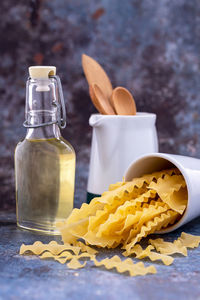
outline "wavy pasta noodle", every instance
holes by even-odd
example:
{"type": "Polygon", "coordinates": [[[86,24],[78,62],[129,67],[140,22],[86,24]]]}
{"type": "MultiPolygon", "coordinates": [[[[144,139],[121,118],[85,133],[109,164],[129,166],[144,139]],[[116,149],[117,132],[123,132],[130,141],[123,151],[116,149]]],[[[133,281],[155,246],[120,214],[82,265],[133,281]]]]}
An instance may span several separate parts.
{"type": "Polygon", "coordinates": [[[22,245],[20,248],[20,255],[28,253],[26,252],[31,252],[32,254],[39,255],[46,251],[47,251],[53,254],[53,255],[57,255],[66,250],[70,250],[75,253],[74,254],[78,255],[81,249],[80,247],[74,246],[69,245],[71,244],[66,244],[62,245],[57,243],[56,241],[52,241],[48,244],[43,244],[42,242],[38,241],[37,241],[32,245],[26,245],[22,244],[22,245]]]}
{"type": "Polygon", "coordinates": [[[185,256],[187,256],[187,248],[182,244],[180,240],[176,240],[172,243],[173,242],[167,242],[160,238],[158,239],[153,240],[151,239],[149,240],[150,244],[154,246],[158,252],[159,251],[161,254],[165,254],[169,255],[177,253],[181,254],[185,256]]]}
{"type": "Polygon", "coordinates": [[[92,259],[96,256],[88,253],[82,253],[78,255],[75,255],[67,251],[65,251],[60,254],[61,255],[53,255],[53,254],[49,252],[45,252],[39,257],[42,259],[49,259],[51,258],[61,263],[61,264],[65,264],[68,261],[74,258],[78,260],[80,259],[87,258],[92,259]]]}
{"type": "Polygon", "coordinates": [[[118,182],[114,184],[110,184],[109,187],[109,191],[115,190],[115,189],[120,187],[126,183],[125,181],[121,181],[123,182],[118,182]]]}
{"type": "Polygon", "coordinates": [[[180,175],[180,171],[176,168],[173,168],[169,169],[161,171],[154,172],[150,174],[146,174],[142,176],[141,177],[140,179],[136,178],[138,179],[133,179],[133,181],[136,180],[136,181],[140,180],[143,181],[143,185],[145,183],[149,184],[153,181],[156,180],[156,181],[160,178],[162,178],[166,176],[167,175],[171,176],[174,175],[180,175]]]}
{"type": "Polygon", "coordinates": [[[150,183],[149,188],[155,190],[159,196],[162,200],[164,202],[168,204],[170,208],[179,213],[182,214],[186,208],[188,195],[187,196],[187,191],[185,181],[182,175],[178,175],[170,176],[168,174],[163,178],[159,178],[157,182],[158,183],[152,182],[150,183]]]}
{"type": "Polygon", "coordinates": [[[150,244],[154,246],[158,252],[159,251],[160,253],[169,254],[175,254],[177,253],[187,256],[187,248],[195,248],[199,246],[200,242],[200,236],[197,236],[185,233],[186,232],[182,232],[180,237],[176,240],[173,242],[167,242],[162,239],[157,239],[153,240],[151,239],[149,240],[150,244]]]}
{"type": "Polygon", "coordinates": [[[151,245],[150,245],[145,249],[144,249],[138,244],[132,248],[132,249],[130,253],[136,255],[136,258],[141,259],[147,257],[152,261],[161,260],[165,265],[169,265],[173,263],[174,259],[174,258],[168,255],[158,253],[151,251],[156,249],[151,245]]]}
{"type": "Polygon", "coordinates": [[[74,256],[77,257],[77,255],[73,255],[72,253],[67,251],[63,251],[61,254],[57,255],[55,255],[49,252],[45,252],[40,255],[40,258],[43,259],[53,259],[63,264],[64,263],[68,260],[71,260],[74,256]]]}
{"type": "Polygon", "coordinates": [[[104,234],[108,234],[110,229],[115,228],[118,232],[119,228],[117,226],[120,223],[120,225],[124,224],[119,222],[122,220],[125,220],[128,214],[132,214],[133,215],[138,211],[142,211],[144,207],[145,206],[141,207],[141,203],[145,203],[149,201],[150,198],[154,198],[156,194],[154,191],[148,190],[150,191],[148,191],[137,198],[129,201],[126,201],[123,205],[119,206],[115,212],[115,213],[109,215],[108,219],[102,224],[100,224],[97,234],[97,236],[100,236],[104,234]]]}
{"type": "Polygon", "coordinates": [[[180,237],[178,239],[181,243],[184,246],[188,248],[195,248],[199,246],[200,242],[200,236],[199,236],[188,234],[184,232],[182,232],[180,237]]]}
{"type": "MultiPolygon", "coordinates": [[[[78,260],[85,258],[91,259],[95,258],[95,255],[93,255],[86,253],[80,253],[82,254],[75,256],[74,254],[73,257],[71,257],[72,260],[74,258],[78,260]]],[[[56,260],[63,264],[67,262],[70,258],[69,257],[56,257],[56,260]]]]}
{"type": "Polygon", "coordinates": [[[144,209],[144,210],[141,215],[139,220],[134,227],[130,230],[128,238],[126,240],[125,244],[129,244],[131,240],[132,242],[133,247],[135,243],[139,241],[138,237],[141,235],[141,237],[145,237],[147,234],[151,234],[149,232],[153,233],[161,227],[164,227],[165,221],[169,220],[172,221],[172,216],[177,216],[177,213],[174,212],[169,210],[167,206],[162,207],[162,206],[158,207],[154,207],[152,204],[149,208],[144,209]],[[145,233],[145,235],[142,234],[145,233]]]}
{"type": "Polygon", "coordinates": [[[126,251],[122,254],[125,256],[126,256],[130,255],[131,251],[131,248],[133,248],[135,244],[139,242],[140,240],[148,235],[153,233],[157,230],[159,230],[162,228],[164,228],[170,224],[173,224],[177,217],[177,213],[173,211],[170,210],[165,213],[162,214],[158,217],[157,215],[154,219],[147,222],[146,225],[142,226],[141,231],[134,237],[133,238],[130,243],[129,243],[122,248],[126,249],[126,251]]]}
{"type": "Polygon", "coordinates": [[[76,241],[76,243],[74,243],[74,247],[75,246],[81,247],[80,248],[82,252],[86,252],[91,255],[94,255],[98,253],[98,250],[92,248],[86,245],[82,242],[80,241],[76,241]]]}
{"type": "Polygon", "coordinates": [[[85,267],[85,266],[87,262],[85,262],[82,264],[80,263],[78,259],[74,258],[66,265],[71,269],[79,269],[85,267]]]}
{"type": "Polygon", "coordinates": [[[134,264],[132,260],[129,258],[123,261],[121,260],[119,256],[116,255],[109,259],[109,258],[104,259],[100,261],[93,259],[95,266],[100,267],[100,266],[104,266],[105,268],[110,270],[111,269],[116,268],[116,270],[120,273],[129,272],[129,276],[145,275],[149,273],[154,274],[156,273],[156,269],[154,266],[150,266],[146,267],[144,265],[142,262],[136,263],[134,264]]]}

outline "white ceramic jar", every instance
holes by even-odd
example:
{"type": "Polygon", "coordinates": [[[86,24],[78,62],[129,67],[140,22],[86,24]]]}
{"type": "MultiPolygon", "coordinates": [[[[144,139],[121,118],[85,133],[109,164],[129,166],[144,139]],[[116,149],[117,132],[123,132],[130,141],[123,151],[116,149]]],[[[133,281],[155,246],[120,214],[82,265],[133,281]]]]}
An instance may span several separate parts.
{"type": "Polygon", "coordinates": [[[110,115],[92,114],[89,120],[89,123],[93,128],[91,152],[88,183],[87,192],[87,199],[88,203],[94,196],[100,195],[107,190],[110,184],[121,180],[125,171],[132,161],[141,155],[154,152],[158,152],[158,142],[155,124],[156,120],[156,115],[151,113],[138,113],[134,116],[110,115]]]}
{"type": "Polygon", "coordinates": [[[185,180],[187,188],[188,194],[188,203],[185,211],[180,220],[173,225],[162,230],[157,233],[163,233],[170,232],[176,229],[197,217],[200,216],[200,163],[200,159],[185,156],[169,154],[159,153],[153,153],[151,154],[145,155],[132,162],[125,173],[125,180],[128,181],[132,180],[134,178],[139,177],[145,174],[149,174],[153,172],[175,167],[179,169],[185,180]]]}

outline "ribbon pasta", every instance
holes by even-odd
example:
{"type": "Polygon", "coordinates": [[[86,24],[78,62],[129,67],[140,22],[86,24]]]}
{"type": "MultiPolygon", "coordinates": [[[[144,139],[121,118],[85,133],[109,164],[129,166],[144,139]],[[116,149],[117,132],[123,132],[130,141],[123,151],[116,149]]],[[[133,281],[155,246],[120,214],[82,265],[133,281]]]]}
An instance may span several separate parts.
{"type": "Polygon", "coordinates": [[[150,244],[146,249],[142,248],[139,242],[148,235],[172,225],[180,219],[186,208],[188,195],[185,181],[179,170],[175,168],[174,169],[164,170],[145,175],[128,182],[123,181],[110,185],[109,190],[103,193],[101,197],[94,198],[89,204],[83,204],[80,209],[74,209],[66,221],[57,224],[57,227],[60,231],[63,243],[62,245],[54,241],[47,244],[36,242],[32,245],[22,245],[20,249],[20,254],[23,255],[30,253],[37,255],[42,259],[52,258],[57,261],[63,264],[67,263],[67,266],[72,269],[76,269],[83,268],[86,264],[86,260],[83,264],[78,261],[81,259],[90,259],[96,267],[103,266],[107,269],[115,268],[120,273],[128,271],[130,276],[143,275],[150,273],[156,273],[156,268],[152,265],[147,267],[141,262],[135,264],[131,258],[121,260],[119,256],[104,259],[100,261],[95,258],[100,252],[89,246],[91,245],[100,248],[115,248],[119,246],[124,250],[123,255],[128,256],[133,255],[140,260],[147,257],[152,261],[160,260],[166,265],[170,265],[175,259],[169,255],[177,253],[187,256],[187,248],[193,248],[199,246],[200,242],[200,237],[182,233],[180,237],[172,243],[166,242],[162,239],[149,240],[150,244]]]}

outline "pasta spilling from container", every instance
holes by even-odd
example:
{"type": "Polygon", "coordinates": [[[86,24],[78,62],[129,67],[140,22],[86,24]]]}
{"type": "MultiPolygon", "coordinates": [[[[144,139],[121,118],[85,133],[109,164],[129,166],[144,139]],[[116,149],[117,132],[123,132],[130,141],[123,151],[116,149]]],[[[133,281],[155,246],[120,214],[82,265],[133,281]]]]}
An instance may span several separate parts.
{"type": "Polygon", "coordinates": [[[38,241],[32,245],[21,245],[20,254],[32,253],[38,255],[42,258],[52,258],[61,263],[71,262],[67,264],[69,268],[75,269],[84,267],[86,263],[80,264],[79,259],[88,259],[92,261],[96,267],[103,266],[108,269],[115,268],[119,273],[128,271],[130,276],[140,275],[144,275],[148,273],[156,273],[156,268],[152,266],[145,267],[142,262],[136,263],[130,258],[123,260],[118,256],[115,256],[98,261],[96,258],[98,251],[90,246],[101,248],[113,248],[120,247],[123,251],[123,256],[133,256],[139,259],[147,257],[152,261],[159,260],[166,265],[173,263],[174,258],[170,255],[176,253],[187,255],[187,248],[193,248],[198,246],[200,242],[200,237],[189,235],[183,232],[180,238],[172,243],[163,241],[162,239],[149,240],[150,245],[144,250],[139,243],[141,240],[151,234],[171,226],[180,220],[186,209],[188,196],[186,184],[182,174],[176,168],[145,175],[139,178],[135,178],[129,182],[119,182],[115,184],[111,184],[108,191],[103,193],[101,197],[94,198],[89,204],[84,203],[80,209],[74,209],[71,214],[65,222],[57,224],[62,237],[63,245],[60,245],[54,241],[46,245],[38,241]]]}
{"type": "Polygon", "coordinates": [[[167,227],[173,224],[180,219],[187,205],[187,190],[184,178],[177,169],[170,169],[133,179],[131,182],[120,182],[110,186],[109,191],[102,194],[102,196],[94,199],[88,204],[83,204],[80,209],[74,209],[68,219],[63,223],[58,224],[62,237],[63,242],[72,243],[81,238],[88,244],[100,247],[114,248],[120,245],[125,251],[124,255],[131,255],[134,247],[140,240],[150,234],[167,227]]]}

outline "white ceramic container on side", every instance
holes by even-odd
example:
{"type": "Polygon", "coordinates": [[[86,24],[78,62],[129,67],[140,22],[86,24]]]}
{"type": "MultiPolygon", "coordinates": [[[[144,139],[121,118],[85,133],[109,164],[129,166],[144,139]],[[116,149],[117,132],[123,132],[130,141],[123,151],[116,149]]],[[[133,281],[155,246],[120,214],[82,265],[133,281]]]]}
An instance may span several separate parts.
{"type": "Polygon", "coordinates": [[[154,153],[145,155],[132,162],[125,173],[125,180],[128,181],[132,180],[134,178],[142,176],[142,175],[174,167],[177,167],[180,171],[185,179],[188,192],[188,202],[187,207],[182,217],[178,222],[171,226],[165,229],[158,232],[159,233],[163,233],[170,232],[176,229],[195,218],[200,216],[200,159],[185,156],[168,154],[158,153],[154,153]]]}
{"type": "Polygon", "coordinates": [[[158,142],[155,124],[156,120],[156,115],[151,113],[138,113],[134,116],[110,115],[92,114],[89,120],[89,124],[93,127],[91,153],[89,171],[88,185],[87,190],[89,194],[96,195],[100,195],[107,190],[110,184],[122,180],[122,177],[125,171],[132,161],[143,154],[154,152],[158,152],[158,142]]]}

